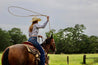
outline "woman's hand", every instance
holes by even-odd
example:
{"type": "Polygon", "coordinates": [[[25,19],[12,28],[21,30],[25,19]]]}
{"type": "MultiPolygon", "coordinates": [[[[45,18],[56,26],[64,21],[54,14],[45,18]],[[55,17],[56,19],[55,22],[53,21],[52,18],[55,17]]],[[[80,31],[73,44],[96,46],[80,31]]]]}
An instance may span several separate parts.
{"type": "Polygon", "coordinates": [[[47,21],[49,21],[49,16],[47,16],[47,21]]]}
{"type": "Polygon", "coordinates": [[[38,35],[38,37],[43,38],[41,35],[38,35]]]}

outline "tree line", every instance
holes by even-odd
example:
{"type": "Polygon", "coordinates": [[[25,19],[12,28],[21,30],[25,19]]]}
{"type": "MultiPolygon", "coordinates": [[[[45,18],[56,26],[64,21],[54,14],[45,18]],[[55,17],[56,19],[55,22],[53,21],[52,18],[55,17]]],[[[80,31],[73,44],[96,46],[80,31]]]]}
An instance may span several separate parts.
{"type": "Polygon", "coordinates": [[[12,28],[12,29],[7,31],[3,30],[0,28],[0,51],[3,51],[5,48],[14,44],[17,44],[22,43],[22,42],[27,40],[27,39],[26,35],[23,34],[19,28],[12,28]]]}
{"type": "Polygon", "coordinates": [[[80,24],[77,24],[73,27],[68,27],[64,29],[60,29],[57,33],[55,29],[53,29],[49,32],[46,32],[46,36],[50,36],[49,35],[51,32],[54,36],[56,47],[57,51],[55,52],[58,54],[63,53],[67,54],[76,53],[98,53],[98,36],[93,36],[95,35],[89,36],[85,34],[84,35],[84,31],[86,28],[83,24],[79,25],[80,24]]]}
{"type": "MultiPolygon", "coordinates": [[[[48,38],[51,32],[51,34],[53,34],[55,41],[56,49],[57,49],[56,53],[58,54],[63,53],[67,54],[76,53],[98,53],[98,36],[94,36],[94,35],[89,36],[85,34],[84,35],[84,30],[86,30],[86,28],[82,23],[81,25],[77,24],[73,27],[69,27],[62,29],[61,29],[57,31],[54,29],[53,29],[50,31],[45,33],[48,38]]],[[[7,31],[3,30],[0,28],[0,51],[2,51],[7,47],[11,45],[16,44],[23,43],[21,42],[27,41],[27,39],[26,35],[23,34],[19,28],[12,28],[12,29],[7,31]]]]}

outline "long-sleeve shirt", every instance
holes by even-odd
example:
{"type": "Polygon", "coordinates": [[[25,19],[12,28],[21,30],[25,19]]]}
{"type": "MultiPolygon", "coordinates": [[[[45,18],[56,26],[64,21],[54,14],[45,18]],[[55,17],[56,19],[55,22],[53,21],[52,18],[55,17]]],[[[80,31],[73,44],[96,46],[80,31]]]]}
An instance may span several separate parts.
{"type": "Polygon", "coordinates": [[[33,29],[32,32],[29,32],[29,37],[36,36],[37,36],[40,28],[45,28],[46,24],[47,26],[48,21],[47,21],[42,25],[40,25],[37,23],[33,25],[33,29]]]}

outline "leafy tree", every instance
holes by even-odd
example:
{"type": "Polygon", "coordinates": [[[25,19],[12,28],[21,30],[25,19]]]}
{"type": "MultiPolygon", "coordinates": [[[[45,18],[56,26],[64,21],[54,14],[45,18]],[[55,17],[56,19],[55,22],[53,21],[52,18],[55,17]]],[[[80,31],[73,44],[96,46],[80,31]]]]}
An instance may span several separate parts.
{"type": "Polygon", "coordinates": [[[58,51],[60,49],[59,46],[60,45],[62,45],[63,50],[62,51],[62,52],[67,53],[77,53],[79,50],[79,46],[80,44],[79,43],[81,39],[82,34],[84,29],[87,29],[83,26],[85,25],[81,25],[77,24],[73,27],[69,27],[64,29],[60,29],[58,33],[59,39],[61,39],[62,43],[60,43],[56,46],[58,46],[58,51]]]}
{"type": "Polygon", "coordinates": [[[51,36],[51,34],[54,34],[56,30],[55,29],[51,29],[50,31],[45,33],[47,38],[51,36]]]}
{"type": "MultiPolygon", "coordinates": [[[[73,27],[69,27],[64,29],[60,29],[57,33],[52,30],[50,31],[53,33],[56,45],[57,52],[55,53],[93,53],[98,52],[98,37],[96,36],[89,36],[84,34],[84,30],[87,28],[82,24],[82,25],[77,24],[73,27]]],[[[50,32],[48,32],[47,31],[46,36],[48,36],[50,32]]]]}
{"type": "Polygon", "coordinates": [[[98,53],[98,37],[96,36],[90,36],[89,39],[89,44],[90,52],[93,53],[98,53]]]}
{"type": "Polygon", "coordinates": [[[17,44],[22,43],[22,42],[27,40],[26,35],[23,34],[19,28],[12,28],[12,29],[8,31],[11,37],[11,41],[13,44],[17,44]]]}
{"type": "Polygon", "coordinates": [[[11,45],[13,44],[10,42],[10,40],[11,38],[8,32],[4,30],[3,31],[0,27],[0,51],[2,51],[7,47],[11,45]]]}

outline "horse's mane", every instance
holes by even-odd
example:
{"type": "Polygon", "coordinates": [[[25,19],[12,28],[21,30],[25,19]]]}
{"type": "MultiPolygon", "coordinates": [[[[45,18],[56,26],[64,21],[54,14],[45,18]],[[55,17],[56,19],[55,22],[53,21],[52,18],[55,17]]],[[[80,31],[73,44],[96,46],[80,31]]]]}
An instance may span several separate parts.
{"type": "Polygon", "coordinates": [[[51,42],[51,38],[47,38],[44,42],[42,42],[41,46],[43,46],[49,44],[51,42]]]}
{"type": "Polygon", "coordinates": [[[52,37],[48,37],[44,42],[42,42],[41,46],[44,47],[46,45],[51,43],[51,39],[53,39],[53,35],[50,36],[52,37]]]}

